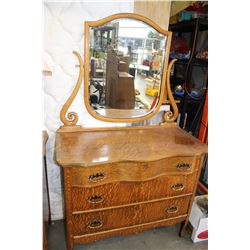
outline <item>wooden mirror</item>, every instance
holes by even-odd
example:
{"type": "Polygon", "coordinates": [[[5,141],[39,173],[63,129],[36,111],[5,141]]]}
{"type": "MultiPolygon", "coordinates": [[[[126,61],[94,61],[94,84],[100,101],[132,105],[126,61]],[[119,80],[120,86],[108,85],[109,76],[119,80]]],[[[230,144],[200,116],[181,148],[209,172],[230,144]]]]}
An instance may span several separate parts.
{"type": "Polygon", "coordinates": [[[89,113],[96,118],[103,121],[118,122],[133,122],[145,120],[157,113],[164,98],[165,86],[168,63],[171,38],[172,33],[163,29],[149,19],[140,15],[128,13],[124,13],[107,17],[98,21],[85,22],[84,90],[84,98],[85,104],[89,113]]]}

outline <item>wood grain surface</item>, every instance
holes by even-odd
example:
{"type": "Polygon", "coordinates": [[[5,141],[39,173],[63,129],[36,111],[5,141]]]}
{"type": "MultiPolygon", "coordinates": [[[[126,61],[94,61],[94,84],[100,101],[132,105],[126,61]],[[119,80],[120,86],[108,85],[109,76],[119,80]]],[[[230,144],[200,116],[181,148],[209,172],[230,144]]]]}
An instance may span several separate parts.
{"type": "Polygon", "coordinates": [[[102,208],[139,202],[155,199],[180,195],[188,194],[193,192],[195,180],[197,176],[197,172],[185,175],[174,175],[172,176],[164,175],[155,178],[148,181],[120,182],[115,181],[107,184],[90,187],[75,187],[73,184],[72,193],[72,211],[80,211],[85,210],[102,208]]]}
{"type": "Polygon", "coordinates": [[[70,129],[57,131],[56,140],[56,160],[64,170],[64,181],[67,229],[67,250],[73,250],[74,243],[87,243],[114,235],[120,235],[138,232],[154,227],[175,224],[182,221],[180,233],[182,235],[187,224],[204,155],[207,151],[207,146],[174,125],[168,126],[117,128],[70,129]]]}
{"type": "Polygon", "coordinates": [[[66,233],[67,239],[67,250],[73,250],[73,237],[72,212],[71,192],[71,186],[72,180],[71,182],[72,177],[71,176],[71,172],[69,168],[65,168],[63,169],[64,181],[64,195],[66,211],[66,225],[67,225],[66,229],[67,235],[66,233]]]}
{"type": "Polygon", "coordinates": [[[166,174],[170,175],[177,174],[184,175],[192,172],[197,170],[197,157],[172,157],[156,161],[141,163],[134,162],[108,163],[90,167],[89,168],[77,167],[72,167],[72,185],[77,186],[96,186],[116,181],[143,181],[151,179],[161,175],[166,174]],[[187,165],[189,167],[184,167],[187,165]]]}
{"type": "Polygon", "coordinates": [[[114,130],[110,131],[106,130],[94,131],[79,131],[64,133],[57,133],[56,138],[56,160],[59,165],[64,166],[81,166],[88,167],[104,163],[111,163],[125,161],[147,162],[175,156],[189,156],[200,155],[207,152],[207,146],[191,135],[181,129],[176,127],[170,128],[158,126],[146,129],[140,129],[114,130]]]}
{"type": "Polygon", "coordinates": [[[124,227],[146,223],[168,218],[176,217],[182,215],[186,215],[188,207],[190,200],[190,196],[185,197],[175,198],[161,201],[151,202],[129,206],[125,208],[123,207],[105,210],[98,211],[94,211],[90,213],[74,214],[72,219],[73,223],[73,232],[75,236],[91,233],[103,231],[116,228],[124,227]],[[101,221],[101,226],[92,227],[88,226],[94,221],[101,221]],[[174,207],[173,212],[168,210],[174,207]]]}
{"type": "Polygon", "coordinates": [[[186,219],[186,216],[177,216],[179,217],[165,219],[157,221],[145,223],[139,225],[135,225],[127,227],[118,228],[105,231],[97,232],[95,233],[78,236],[74,236],[73,240],[74,240],[75,243],[89,243],[109,237],[116,235],[123,235],[141,232],[148,229],[157,227],[174,225],[183,221],[186,219]]]}

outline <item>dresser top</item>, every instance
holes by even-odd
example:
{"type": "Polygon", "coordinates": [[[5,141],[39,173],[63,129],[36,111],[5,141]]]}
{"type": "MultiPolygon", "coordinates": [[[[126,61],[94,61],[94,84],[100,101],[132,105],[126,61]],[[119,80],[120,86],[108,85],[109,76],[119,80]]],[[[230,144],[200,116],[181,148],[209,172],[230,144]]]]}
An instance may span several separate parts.
{"type": "Polygon", "coordinates": [[[200,155],[207,152],[207,146],[194,137],[178,127],[162,127],[157,127],[146,128],[141,127],[137,129],[124,129],[118,128],[110,130],[106,130],[102,129],[98,130],[91,130],[68,132],[57,132],[56,137],[56,146],[55,150],[56,154],[56,160],[60,166],[81,166],[86,167],[106,163],[126,161],[147,162],[175,156],[191,156],[200,155]]]}

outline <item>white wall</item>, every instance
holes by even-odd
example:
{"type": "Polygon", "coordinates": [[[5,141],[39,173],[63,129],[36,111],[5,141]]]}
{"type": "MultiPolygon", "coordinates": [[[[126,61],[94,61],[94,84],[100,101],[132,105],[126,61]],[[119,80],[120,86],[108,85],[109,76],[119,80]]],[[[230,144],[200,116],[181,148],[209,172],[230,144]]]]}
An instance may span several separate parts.
{"type": "MultiPolygon", "coordinates": [[[[52,1],[47,1],[43,2],[44,10],[44,69],[52,70],[52,76],[44,76],[43,82],[44,98],[43,102],[44,124],[44,129],[48,131],[49,137],[46,150],[47,156],[47,161],[50,197],[52,214],[52,220],[62,219],[64,217],[63,212],[63,199],[60,168],[54,161],[55,132],[62,124],[59,117],[60,110],[74,88],[78,75],[79,68],[74,66],[78,63],[76,58],[72,53],[73,50],[78,51],[83,58],[84,36],[83,25],[85,21],[97,20],[115,13],[126,12],[133,12],[133,1],[99,1],[92,1],[62,1],[58,2],[52,1]]],[[[83,96],[83,85],[71,107],[70,110],[77,112],[79,116],[79,124],[85,127],[102,126],[114,126],[114,124],[102,122],[95,119],[88,114],[84,105],[83,96]]],[[[46,204],[44,213],[46,219],[48,213],[46,204]]],[[[46,203],[46,197],[45,196],[44,201],[46,203]]],[[[123,123],[118,125],[124,126],[123,123]]],[[[42,192],[45,194],[45,190],[42,192]]]]}

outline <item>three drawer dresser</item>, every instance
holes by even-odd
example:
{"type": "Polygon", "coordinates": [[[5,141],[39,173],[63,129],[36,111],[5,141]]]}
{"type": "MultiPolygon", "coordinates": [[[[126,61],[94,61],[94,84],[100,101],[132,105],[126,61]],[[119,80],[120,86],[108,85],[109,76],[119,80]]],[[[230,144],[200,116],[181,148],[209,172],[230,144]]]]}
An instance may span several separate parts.
{"type": "Polygon", "coordinates": [[[208,148],[195,138],[178,127],[168,127],[160,126],[149,128],[138,127],[137,129],[119,128],[111,130],[100,129],[82,130],[71,132],[58,132],[56,138],[56,160],[63,169],[66,210],[68,250],[73,249],[73,243],[87,243],[111,236],[138,232],[147,229],[160,226],[173,225],[182,222],[180,232],[181,236],[187,223],[199,176],[204,155],[208,148]]]}

